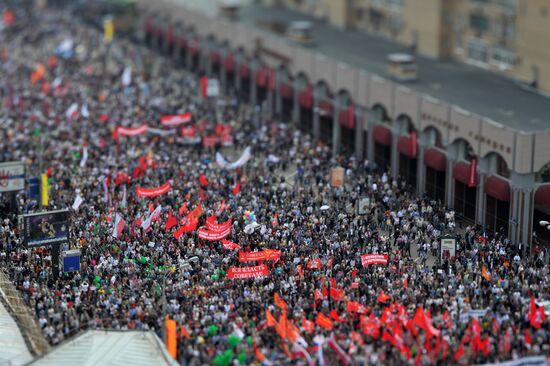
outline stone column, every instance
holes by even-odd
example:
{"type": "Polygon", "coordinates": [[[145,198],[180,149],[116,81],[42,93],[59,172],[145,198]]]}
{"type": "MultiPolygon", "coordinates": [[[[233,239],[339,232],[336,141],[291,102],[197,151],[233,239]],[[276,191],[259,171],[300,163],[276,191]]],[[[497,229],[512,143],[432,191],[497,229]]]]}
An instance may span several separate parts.
{"type": "Polygon", "coordinates": [[[313,140],[315,144],[319,142],[320,136],[320,120],[318,102],[321,100],[317,96],[315,92],[313,94],[313,110],[312,108],[313,116],[313,130],[312,132],[313,136],[313,140]]]}
{"type": "Polygon", "coordinates": [[[293,107],[292,120],[293,118],[292,124],[295,126],[299,126],[300,112],[299,96],[302,90],[301,91],[299,80],[298,82],[297,77],[294,81],[294,92],[293,98],[294,100],[293,107]]]}
{"type": "MultiPolygon", "coordinates": [[[[272,72],[269,68],[268,70],[266,87],[267,93],[267,112],[269,116],[273,116],[274,114],[274,110],[273,106],[274,102],[274,96],[275,98],[274,91],[270,87],[271,75],[272,72]]],[[[276,91],[277,85],[277,72],[275,69],[275,89],[276,91]]]]}
{"type": "Polygon", "coordinates": [[[282,117],[282,97],[280,89],[281,89],[281,82],[282,84],[281,78],[278,71],[277,73],[276,71],[276,86],[274,91],[275,103],[275,112],[282,117]]]}
{"type": "Polygon", "coordinates": [[[220,67],[220,82],[221,88],[224,92],[224,94],[228,94],[227,85],[227,71],[225,67],[225,58],[227,55],[227,53],[223,54],[221,54],[220,67]]]}
{"type": "Polygon", "coordinates": [[[209,78],[213,76],[212,73],[212,63],[211,54],[212,50],[209,43],[206,49],[204,60],[206,68],[206,74],[209,78]]]}
{"type": "Polygon", "coordinates": [[[237,95],[240,95],[241,91],[241,84],[240,67],[242,60],[239,59],[234,61],[234,65],[235,69],[234,73],[235,77],[235,89],[237,93],[237,95]]]}
{"type": "Polygon", "coordinates": [[[256,106],[258,99],[257,91],[258,91],[256,79],[258,70],[258,65],[256,62],[252,61],[251,63],[250,61],[250,75],[249,79],[250,85],[250,102],[252,106],[256,106]]]}
{"type": "Polygon", "coordinates": [[[533,223],[534,200],[535,184],[535,174],[518,174],[512,171],[510,179],[511,185],[510,225],[510,238],[513,244],[518,244],[522,242],[524,253],[528,253],[527,251],[531,243],[533,229],[533,225],[538,225],[538,223],[533,223]]]}
{"type": "Polygon", "coordinates": [[[333,118],[332,141],[332,152],[333,156],[337,156],[340,152],[341,138],[341,127],[339,119],[339,115],[342,108],[340,101],[337,96],[333,101],[333,118]]]}
{"type": "Polygon", "coordinates": [[[476,223],[477,223],[483,226],[486,224],[485,216],[486,208],[486,195],[484,189],[486,179],[488,175],[486,171],[478,170],[478,179],[476,199],[476,223]]]}
{"type": "Polygon", "coordinates": [[[417,180],[416,184],[417,190],[417,195],[422,196],[425,192],[425,187],[426,167],[424,163],[424,155],[427,148],[425,143],[423,134],[421,133],[418,138],[417,155],[417,180]]]}
{"type": "Polygon", "coordinates": [[[367,137],[368,141],[367,142],[367,158],[371,164],[374,162],[375,154],[374,155],[375,150],[374,147],[375,141],[373,135],[373,129],[375,125],[375,116],[373,111],[372,109],[367,111],[367,126],[368,130],[367,137]]]}
{"type": "Polygon", "coordinates": [[[392,132],[391,155],[391,174],[394,179],[398,176],[399,170],[399,152],[397,148],[398,141],[401,134],[402,123],[398,120],[394,120],[392,126],[392,132]]]}
{"type": "Polygon", "coordinates": [[[355,152],[356,158],[358,163],[362,161],[364,157],[363,158],[364,146],[364,123],[365,113],[363,108],[356,105],[354,109],[355,111],[355,152]]]}
{"type": "Polygon", "coordinates": [[[445,202],[447,207],[452,209],[454,206],[454,198],[455,182],[453,174],[453,169],[454,165],[458,158],[458,147],[456,144],[452,144],[447,147],[447,158],[446,181],[446,200],[445,202]]]}

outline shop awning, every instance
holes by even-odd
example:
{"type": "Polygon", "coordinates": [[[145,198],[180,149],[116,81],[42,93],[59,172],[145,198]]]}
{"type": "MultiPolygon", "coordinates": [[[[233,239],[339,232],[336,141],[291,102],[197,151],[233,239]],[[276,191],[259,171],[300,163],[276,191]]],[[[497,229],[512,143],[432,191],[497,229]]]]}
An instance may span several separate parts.
{"type": "MultiPolygon", "coordinates": [[[[460,162],[455,163],[453,170],[453,177],[457,180],[467,185],[469,184],[470,180],[470,168],[471,164],[462,161],[458,161],[460,162]]],[[[477,175],[477,171],[476,173],[476,177],[475,181],[477,186],[478,179],[477,175]]]]}
{"type": "Polygon", "coordinates": [[[432,148],[428,148],[424,154],[424,163],[429,167],[437,171],[446,171],[446,155],[438,149],[432,148]]]}
{"type": "Polygon", "coordinates": [[[288,99],[292,99],[293,95],[293,87],[291,83],[289,82],[282,82],[280,86],[280,93],[282,98],[288,99]]]}
{"type": "Polygon", "coordinates": [[[224,64],[226,71],[230,72],[234,71],[234,55],[232,52],[228,52],[224,61],[224,64]]]}
{"type": "Polygon", "coordinates": [[[218,65],[220,62],[221,58],[219,53],[214,51],[210,55],[210,60],[211,64],[216,65],[218,65]]]}
{"type": "Polygon", "coordinates": [[[416,146],[413,146],[413,143],[416,144],[416,140],[415,138],[413,142],[413,138],[409,136],[401,136],[398,141],[397,148],[400,153],[412,159],[416,159],[416,146]]]}
{"type": "Polygon", "coordinates": [[[339,123],[343,126],[349,129],[354,129],[355,127],[355,109],[353,105],[351,105],[346,108],[340,111],[339,116],[339,123]]]}
{"type": "Polygon", "coordinates": [[[541,186],[536,190],[534,199],[535,203],[535,205],[544,206],[550,206],[550,184],[546,184],[541,186]]]}
{"type": "Polygon", "coordinates": [[[379,124],[373,127],[373,138],[376,142],[387,146],[391,145],[392,137],[392,133],[390,129],[383,125],[379,124]]]}
{"type": "Polygon", "coordinates": [[[299,98],[299,104],[304,108],[308,109],[312,109],[313,105],[313,94],[312,89],[309,85],[300,93],[299,98]]]}
{"type": "Polygon", "coordinates": [[[498,200],[507,202],[510,201],[510,187],[509,182],[497,176],[491,175],[486,179],[484,189],[485,193],[490,196],[498,200]]]}
{"type": "Polygon", "coordinates": [[[244,64],[241,64],[239,68],[239,74],[240,78],[246,79],[249,78],[250,71],[248,65],[244,64]]]}
{"type": "Polygon", "coordinates": [[[323,117],[328,118],[332,118],[333,116],[333,107],[332,103],[328,100],[323,100],[319,101],[318,106],[320,111],[320,115],[323,117]]]}
{"type": "Polygon", "coordinates": [[[256,76],[256,82],[259,87],[265,88],[267,84],[267,82],[268,70],[266,66],[262,64],[258,70],[256,76]]]}

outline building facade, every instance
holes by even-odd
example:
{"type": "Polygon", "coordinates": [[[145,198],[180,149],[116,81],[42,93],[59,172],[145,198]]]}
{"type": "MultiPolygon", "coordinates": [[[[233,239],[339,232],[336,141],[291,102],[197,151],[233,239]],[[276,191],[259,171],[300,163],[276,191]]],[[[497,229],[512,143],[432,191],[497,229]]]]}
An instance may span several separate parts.
{"type": "Polygon", "coordinates": [[[315,141],[331,146],[334,154],[348,153],[375,163],[379,167],[405,178],[421,195],[426,194],[443,202],[465,221],[482,225],[493,231],[502,230],[516,243],[528,248],[533,241],[533,231],[540,242],[550,244],[550,231],[539,225],[539,221],[550,221],[550,130],[524,131],[512,128],[433,96],[418,92],[304,47],[292,44],[280,37],[267,35],[259,29],[238,23],[211,18],[188,9],[175,9],[159,0],[153,12],[164,11],[172,17],[172,21],[148,16],[144,22],[145,41],[169,55],[189,69],[219,78],[223,89],[235,89],[252,103],[264,105],[267,112],[278,115],[314,137],[315,141]]]}
{"type": "Polygon", "coordinates": [[[410,47],[411,51],[433,58],[457,60],[508,76],[544,93],[550,93],[550,49],[544,44],[550,37],[550,2],[543,0],[302,0],[272,0],[272,3],[288,7],[318,18],[326,19],[329,23],[339,27],[357,29],[380,35],[410,47]]]}

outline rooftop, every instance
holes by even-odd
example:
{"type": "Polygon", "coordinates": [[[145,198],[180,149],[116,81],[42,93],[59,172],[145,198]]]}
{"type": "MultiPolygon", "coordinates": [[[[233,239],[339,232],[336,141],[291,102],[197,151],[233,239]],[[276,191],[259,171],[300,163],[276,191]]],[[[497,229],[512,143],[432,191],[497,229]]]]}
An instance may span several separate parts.
{"type": "MultiPolygon", "coordinates": [[[[489,71],[453,61],[437,61],[419,55],[416,58],[419,70],[419,81],[404,84],[409,88],[418,92],[430,95],[484,117],[488,118],[519,131],[536,132],[550,129],[550,99],[521,88],[510,79],[489,71]]],[[[312,34],[315,43],[307,47],[329,57],[387,78],[387,55],[394,53],[407,53],[411,51],[407,47],[377,36],[354,30],[341,30],[325,22],[286,8],[250,4],[242,7],[239,19],[243,23],[284,39],[284,36],[259,25],[268,22],[289,22],[306,19],[312,23],[312,34]]]]}

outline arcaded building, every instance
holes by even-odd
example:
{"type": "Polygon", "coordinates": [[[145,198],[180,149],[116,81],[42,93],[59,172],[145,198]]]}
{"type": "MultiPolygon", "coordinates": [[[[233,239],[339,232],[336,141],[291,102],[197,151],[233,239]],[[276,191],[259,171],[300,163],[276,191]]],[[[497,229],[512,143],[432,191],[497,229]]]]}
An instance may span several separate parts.
{"type": "Polygon", "coordinates": [[[160,0],[147,9],[143,29],[145,38],[189,69],[219,79],[223,88],[237,90],[241,95],[313,136],[316,141],[330,145],[334,153],[354,154],[360,160],[366,159],[406,179],[418,192],[442,200],[467,222],[484,225],[490,230],[504,229],[514,243],[532,244],[534,231],[540,242],[550,244],[550,231],[539,221],[550,220],[550,99],[500,73],[455,61],[443,61],[438,56],[417,54],[418,80],[406,83],[393,81],[388,74],[387,58],[389,54],[414,52],[410,46],[361,31],[341,29],[292,9],[252,5],[241,8],[238,20],[229,20],[174,6],[175,0],[160,0]],[[286,30],[291,22],[305,20],[311,22],[311,42],[301,43],[287,39],[286,30]]]}

